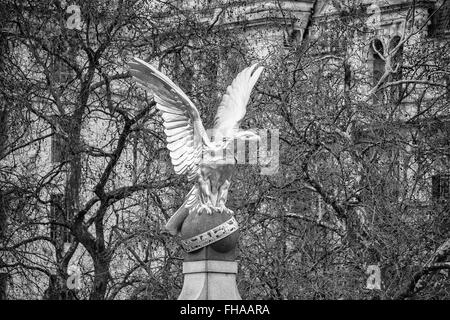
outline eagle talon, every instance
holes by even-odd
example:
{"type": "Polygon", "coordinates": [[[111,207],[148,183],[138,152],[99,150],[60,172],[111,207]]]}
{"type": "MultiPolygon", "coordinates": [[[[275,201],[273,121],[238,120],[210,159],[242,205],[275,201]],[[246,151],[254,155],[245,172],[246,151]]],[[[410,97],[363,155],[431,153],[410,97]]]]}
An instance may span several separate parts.
{"type": "Polygon", "coordinates": [[[226,207],[224,204],[221,204],[220,206],[219,204],[218,211],[222,213],[222,214],[225,213],[232,215],[234,214],[234,212],[226,207]]]}
{"type": "Polygon", "coordinates": [[[202,204],[199,208],[199,212],[203,214],[204,213],[206,213],[210,215],[214,212],[213,211],[210,206],[206,204],[202,204]]]}

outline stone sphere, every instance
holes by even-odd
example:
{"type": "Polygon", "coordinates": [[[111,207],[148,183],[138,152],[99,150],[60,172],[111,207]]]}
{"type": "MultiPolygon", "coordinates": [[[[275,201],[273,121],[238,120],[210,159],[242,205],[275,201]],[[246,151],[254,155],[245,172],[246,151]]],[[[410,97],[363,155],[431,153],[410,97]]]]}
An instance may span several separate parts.
{"type": "Polygon", "coordinates": [[[239,230],[236,230],[236,231],[224,238],[210,245],[212,249],[214,249],[216,252],[225,253],[229,252],[234,249],[237,245],[239,236],[239,230]]]}
{"type": "MultiPolygon", "coordinates": [[[[184,221],[182,225],[180,235],[183,240],[199,235],[212,229],[218,226],[228,220],[233,216],[228,213],[223,213],[216,211],[211,214],[205,213],[201,213],[197,211],[189,214],[184,221]]],[[[230,251],[234,249],[237,245],[239,233],[239,229],[224,238],[210,245],[212,248],[218,252],[225,253],[230,251]]]]}

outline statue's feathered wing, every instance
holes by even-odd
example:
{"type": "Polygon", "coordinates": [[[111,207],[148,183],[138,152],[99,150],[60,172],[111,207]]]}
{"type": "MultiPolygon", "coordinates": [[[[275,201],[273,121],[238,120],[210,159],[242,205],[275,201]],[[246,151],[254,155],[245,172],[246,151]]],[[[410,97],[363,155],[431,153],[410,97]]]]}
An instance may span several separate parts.
{"type": "MultiPolygon", "coordinates": [[[[182,90],[168,78],[148,63],[137,58],[135,58],[129,63],[131,75],[146,89],[153,95],[157,109],[161,111],[167,142],[167,147],[170,152],[171,161],[177,174],[187,174],[189,180],[195,180],[199,172],[199,165],[201,158],[203,147],[209,144],[209,140],[200,118],[199,112],[195,106],[182,90]]],[[[177,234],[180,222],[182,222],[189,212],[189,208],[196,206],[199,202],[199,191],[196,183],[188,194],[183,204],[166,224],[166,228],[173,234],[177,234]]]]}
{"type": "Polygon", "coordinates": [[[252,90],[263,70],[261,66],[257,67],[257,63],[241,71],[236,77],[226,91],[219,106],[215,117],[214,126],[215,133],[220,135],[223,137],[232,137],[234,132],[238,130],[240,124],[246,113],[246,109],[252,90]]]}
{"type": "Polygon", "coordinates": [[[132,76],[142,85],[153,94],[156,106],[161,113],[163,119],[164,131],[167,137],[167,147],[170,152],[171,161],[177,174],[187,174],[190,181],[194,179],[198,173],[198,166],[201,158],[201,154],[203,146],[208,143],[208,138],[197,109],[191,101],[182,90],[167,77],[145,61],[136,58],[129,63],[132,76]]]}

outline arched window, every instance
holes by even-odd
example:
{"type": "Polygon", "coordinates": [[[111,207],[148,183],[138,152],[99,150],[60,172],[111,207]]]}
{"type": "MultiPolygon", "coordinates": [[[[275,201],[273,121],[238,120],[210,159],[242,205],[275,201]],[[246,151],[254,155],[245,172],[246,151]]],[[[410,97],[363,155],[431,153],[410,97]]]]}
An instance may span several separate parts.
{"type": "MultiPolygon", "coordinates": [[[[375,39],[371,44],[370,53],[371,51],[372,68],[372,72],[373,86],[376,86],[385,72],[385,61],[382,57],[384,54],[384,50],[383,43],[379,39],[375,39]]],[[[382,90],[378,90],[374,95],[373,102],[377,103],[381,101],[383,97],[383,93],[382,90]]]]}
{"type": "Polygon", "coordinates": [[[401,40],[400,36],[394,36],[389,43],[389,47],[385,48],[381,40],[375,39],[371,44],[372,74],[373,86],[375,86],[379,83],[386,71],[386,59],[390,57],[391,68],[396,71],[390,74],[380,85],[378,90],[374,95],[373,102],[378,103],[382,101],[385,94],[389,102],[396,103],[400,99],[402,92],[402,88],[401,84],[391,86],[386,89],[380,89],[384,82],[393,82],[400,81],[402,77],[403,46],[397,48],[401,40]]]}
{"type": "Polygon", "coordinates": [[[433,176],[432,177],[432,199],[435,201],[449,201],[450,197],[450,174],[437,174],[433,176]]]}
{"type": "Polygon", "coordinates": [[[450,1],[446,0],[440,0],[435,2],[435,7],[429,10],[429,14],[434,13],[431,20],[431,24],[429,28],[429,35],[436,37],[440,37],[450,33],[450,1]]]}
{"type": "MultiPolygon", "coordinates": [[[[398,81],[402,79],[402,71],[403,49],[403,44],[397,49],[398,46],[401,40],[400,36],[395,36],[390,42],[389,49],[389,53],[394,55],[391,59],[391,67],[397,71],[390,75],[389,81],[392,82],[398,81]],[[397,50],[394,52],[392,51],[397,50]]],[[[390,87],[390,97],[392,102],[397,102],[401,97],[402,91],[402,87],[399,83],[399,85],[395,85],[390,87]]]]}

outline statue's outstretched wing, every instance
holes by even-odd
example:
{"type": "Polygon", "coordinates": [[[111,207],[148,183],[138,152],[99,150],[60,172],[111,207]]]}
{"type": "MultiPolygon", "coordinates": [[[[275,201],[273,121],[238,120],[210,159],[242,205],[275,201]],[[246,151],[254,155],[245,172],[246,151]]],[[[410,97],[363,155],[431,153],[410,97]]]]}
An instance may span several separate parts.
{"type": "Polygon", "coordinates": [[[257,63],[240,72],[233,81],[231,85],[227,89],[218,108],[215,118],[214,127],[215,132],[223,137],[228,137],[232,136],[233,132],[238,129],[241,121],[244,117],[246,112],[246,107],[250,97],[251,92],[260,75],[263,70],[263,67],[257,67],[257,63]]]}
{"type": "Polygon", "coordinates": [[[156,107],[161,111],[167,140],[167,148],[169,149],[172,163],[177,174],[182,174],[187,173],[190,181],[197,176],[203,145],[210,143],[207,135],[202,123],[198,110],[184,92],[167,77],[145,61],[135,58],[129,64],[131,73],[134,78],[149,91],[153,94],[155,102],[157,103],[156,107]]]}

